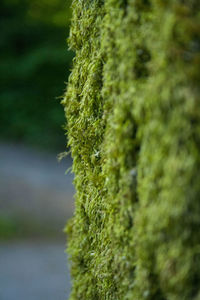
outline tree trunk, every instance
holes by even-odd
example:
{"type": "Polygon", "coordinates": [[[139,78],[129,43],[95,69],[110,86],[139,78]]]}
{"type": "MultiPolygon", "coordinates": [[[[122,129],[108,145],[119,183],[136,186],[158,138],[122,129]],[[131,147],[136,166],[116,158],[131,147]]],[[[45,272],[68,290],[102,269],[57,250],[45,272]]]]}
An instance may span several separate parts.
{"type": "Polygon", "coordinates": [[[73,159],[73,172],[75,173],[76,203],[75,215],[67,226],[68,238],[68,251],[70,256],[73,287],[70,299],[98,300],[183,300],[200,299],[200,145],[200,16],[200,0],[183,1],[179,0],[160,1],[156,0],[73,0],[73,15],[69,43],[76,54],[64,101],[67,121],[68,141],[73,159]]]}

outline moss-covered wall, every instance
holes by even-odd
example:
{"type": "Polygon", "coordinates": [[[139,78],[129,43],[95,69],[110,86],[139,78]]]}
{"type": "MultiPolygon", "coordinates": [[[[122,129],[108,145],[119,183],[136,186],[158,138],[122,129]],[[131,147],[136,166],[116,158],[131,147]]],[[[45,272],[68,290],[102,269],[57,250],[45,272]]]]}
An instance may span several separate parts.
{"type": "Polygon", "coordinates": [[[68,235],[68,252],[70,257],[73,286],[70,300],[94,300],[200,300],[200,294],[200,84],[200,0],[185,1],[181,0],[73,0],[73,16],[69,41],[71,47],[76,53],[74,64],[63,103],[66,111],[68,137],[73,159],[73,170],[75,174],[76,198],[76,208],[75,215],[67,227],[68,235]]]}

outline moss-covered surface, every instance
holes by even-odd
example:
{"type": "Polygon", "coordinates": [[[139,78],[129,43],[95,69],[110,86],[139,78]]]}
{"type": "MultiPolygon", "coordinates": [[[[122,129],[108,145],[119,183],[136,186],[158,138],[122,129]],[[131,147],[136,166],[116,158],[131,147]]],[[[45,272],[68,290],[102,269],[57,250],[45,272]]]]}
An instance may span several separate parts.
{"type": "Polygon", "coordinates": [[[73,160],[73,170],[75,174],[76,198],[76,208],[75,215],[67,227],[68,237],[68,252],[70,256],[73,287],[70,299],[98,300],[181,300],[200,299],[200,123],[200,86],[200,0],[183,1],[179,0],[160,1],[156,0],[73,0],[73,14],[70,37],[70,46],[76,53],[74,64],[63,103],[66,111],[68,136],[73,160]]]}

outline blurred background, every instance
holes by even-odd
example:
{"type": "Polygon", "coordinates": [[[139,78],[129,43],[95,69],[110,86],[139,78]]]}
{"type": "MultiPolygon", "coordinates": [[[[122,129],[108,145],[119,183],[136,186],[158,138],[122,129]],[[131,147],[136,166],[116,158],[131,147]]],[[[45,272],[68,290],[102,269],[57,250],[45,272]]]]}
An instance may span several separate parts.
{"type": "Polygon", "coordinates": [[[66,38],[69,32],[71,0],[2,0],[0,13],[1,31],[0,47],[1,51],[0,64],[0,195],[0,300],[26,300],[39,299],[58,300],[67,299],[70,287],[70,282],[67,263],[67,257],[65,253],[66,239],[63,229],[67,220],[73,213],[73,177],[71,173],[66,171],[71,165],[71,160],[68,155],[58,164],[57,154],[67,151],[66,147],[67,139],[63,128],[65,124],[64,110],[60,103],[65,90],[72,62],[73,54],[67,48],[66,38]]]}

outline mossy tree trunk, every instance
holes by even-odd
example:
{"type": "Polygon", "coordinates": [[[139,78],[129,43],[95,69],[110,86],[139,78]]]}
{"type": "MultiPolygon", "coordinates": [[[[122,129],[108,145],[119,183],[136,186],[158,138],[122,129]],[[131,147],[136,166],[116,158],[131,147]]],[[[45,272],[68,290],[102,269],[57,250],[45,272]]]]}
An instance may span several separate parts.
{"type": "Polygon", "coordinates": [[[76,197],[76,206],[75,215],[67,227],[69,239],[68,250],[70,256],[73,287],[70,299],[147,300],[183,300],[200,299],[200,142],[200,0],[183,1],[179,0],[160,1],[156,0],[73,0],[73,14],[70,37],[70,46],[76,53],[74,64],[63,103],[66,111],[68,139],[73,159],[73,171],[75,175],[76,197]]]}

